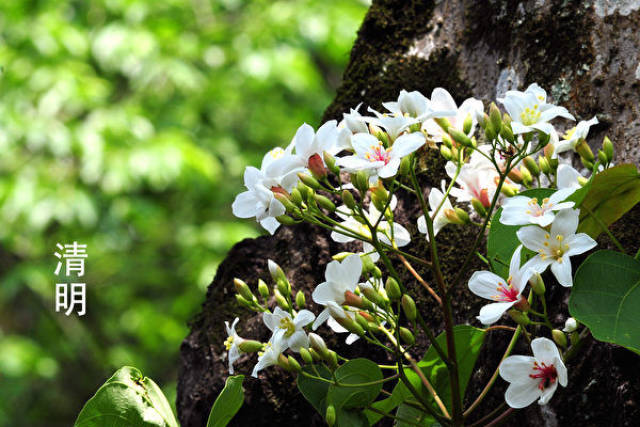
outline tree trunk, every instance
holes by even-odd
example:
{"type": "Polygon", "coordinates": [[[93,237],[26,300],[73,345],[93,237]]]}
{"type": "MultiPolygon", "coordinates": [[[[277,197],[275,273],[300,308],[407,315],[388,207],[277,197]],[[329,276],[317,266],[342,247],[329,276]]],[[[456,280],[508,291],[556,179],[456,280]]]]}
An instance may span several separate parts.
{"type": "MultiPolygon", "coordinates": [[[[534,81],[544,87],[556,103],[566,106],[580,121],[596,115],[601,123],[592,129],[590,140],[600,142],[606,133],[616,146],[616,162],[639,162],[640,56],[640,1],[631,0],[580,2],[564,0],[496,1],[423,1],[391,0],[374,1],[361,27],[339,92],[322,120],[339,119],[344,112],[360,103],[380,109],[382,102],[396,99],[400,90],[419,90],[428,97],[434,87],[446,87],[459,102],[470,95],[489,102],[510,89],[522,89],[534,81]]],[[[268,337],[259,316],[250,316],[235,303],[232,279],[237,276],[254,286],[258,278],[268,279],[267,259],[272,258],[286,270],[295,289],[303,289],[309,302],[311,290],[321,281],[331,254],[347,249],[331,240],[327,232],[307,225],[281,228],[275,236],[244,240],[232,249],[211,283],[201,313],[192,321],[191,332],[182,345],[177,404],[182,427],[204,426],[210,409],[227,376],[224,321],[241,316],[240,335],[265,341],[268,337]]],[[[589,341],[582,355],[568,364],[570,382],[566,389],[560,388],[548,406],[534,405],[516,412],[507,423],[511,425],[635,425],[640,414],[640,358],[620,347],[589,341]]],[[[267,369],[262,380],[246,379],[247,399],[232,425],[321,425],[323,421],[297,391],[294,378],[278,369],[267,369]]],[[[508,335],[497,332],[489,335],[467,391],[466,405],[475,398],[492,373],[507,343],[508,335]]],[[[460,262],[459,246],[467,245],[474,231],[454,227],[438,236],[447,273],[455,272],[460,262]]],[[[638,250],[640,209],[635,208],[614,226],[613,231],[629,251],[638,250]]],[[[456,322],[474,322],[482,301],[460,288],[454,297],[456,322]]],[[[400,198],[397,214],[401,222],[414,234],[418,208],[411,197],[400,198]]],[[[568,291],[549,286],[553,321],[560,325],[566,312],[568,291]]],[[[501,402],[506,385],[500,378],[485,402],[470,421],[477,420],[501,402]]],[[[438,185],[443,176],[443,161],[436,156],[426,156],[422,164],[431,170],[423,185],[438,185]]],[[[344,355],[365,354],[380,361],[385,358],[359,343],[346,347],[341,338],[330,343],[344,355]]],[[[442,330],[437,310],[426,297],[418,305],[434,328],[442,330]]],[[[237,365],[239,372],[249,373],[255,360],[246,358],[237,365]]],[[[424,252],[424,242],[415,242],[409,251],[424,252]]],[[[610,244],[602,237],[600,247],[610,244]]],[[[528,353],[524,346],[514,352],[528,353]]],[[[420,337],[422,350],[427,343],[420,337]]]]}

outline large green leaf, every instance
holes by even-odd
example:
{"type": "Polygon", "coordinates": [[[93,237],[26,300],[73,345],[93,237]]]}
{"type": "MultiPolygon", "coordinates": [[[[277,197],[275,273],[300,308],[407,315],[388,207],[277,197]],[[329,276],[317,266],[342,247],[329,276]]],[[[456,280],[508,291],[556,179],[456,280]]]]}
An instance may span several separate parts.
{"type": "MultiPolygon", "coordinates": [[[[502,211],[501,207],[493,216],[489,233],[487,240],[487,256],[491,264],[492,270],[501,277],[507,277],[510,260],[515,250],[520,243],[517,237],[516,233],[521,226],[504,225],[500,222],[500,218],[502,211]]],[[[534,197],[540,200],[553,194],[555,189],[533,189],[525,191],[519,194],[520,195],[532,198],[534,197]]]]}
{"type": "Polygon", "coordinates": [[[208,420],[207,427],[225,427],[235,415],[241,407],[244,401],[244,392],[242,385],[244,378],[243,374],[227,378],[225,386],[213,404],[208,420]]]}
{"type": "Polygon", "coordinates": [[[634,164],[622,164],[598,173],[594,178],[590,189],[581,205],[580,224],[577,231],[586,233],[595,239],[607,227],[620,218],[640,201],[640,176],[634,164]]]}
{"type": "MultiPolygon", "coordinates": [[[[326,400],[330,384],[325,381],[318,380],[299,374],[297,378],[297,384],[298,388],[307,401],[322,415],[324,416],[327,407],[326,400]]],[[[315,365],[316,368],[321,377],[332,381],[332,373],[323,365],[315,365]]],[[[312,375],[317,376],[316,371],[310,366],[304,366],[303,371],[312,375]]]]}
{"type": "Polygon", "coordinates": [[[150,379],[146,377],[136,368],[125,366],[118,370],[96,393],[85,405],[81,411],[74,425],[76,427],[102,427],[107,425],[111,427],[135,427],[139,426],[178,427],[178,424],[167,400],[157,385],[150,379]]]}
{"type": "MultiPolygon", "coordinates": [[[[364,408],[374,401],[379,394],[383,384],[379,382],[378,383],[359,387],[330,385],[327,399],[335,405],[337,410],[340,406],[347,409],[356,408],[364,408]]],[[[335,372],[336,381],[340,384],[360,384],[381,381],[383,377],[382,373],[378,365],[370,360],[363,358],[358,358],[349,361],[338,368],[335,372]]]]}
{"type": "Polygon", "coordinates": [[[636,352],[640,352],[640,323],[638,322],[640,310],[640,261],[622,253],[606,250],[601,250],[591,255],[581,264],[576,273],[569,303],[569,309],[572,316],[589,327],[594,337],[599,340],[609,342],[630,348],[636,352]]]}
{"type": "Polygon", "coordinates": [[[421,426],[432,427],[440,426],[440,424],[436,422],[434,418],[424,412],[406,404],[399,405],[396,415],[398,418],[395,424],[396,427],[414,427],[416,424],[421,426]]]}
{"type": "MultiPolygon", "coordinates": [[[[466,325],[455,325],[454,330],[454,339],[456,347],[456,353],[459,370],[458,374],[461,393],[463,397],[485,337],[485,330],[466,325]]],[[[440,358],[432,345],[426,353],[418,365],[450,412],[451,409],[451,391],[448,370],[445,363],[440,358]]],[[[431,396],[416,373],[410,370],[404,370],[411,384],[433,403],[434,410],[436,407],[431,396]]],[[[403,383],[399,383],[394,389],[392,396],[398,394],[406,398],[412,395],[403,383]]],[[[443,332],[435,340],[448,355],[445,333],[443,332]]]]}

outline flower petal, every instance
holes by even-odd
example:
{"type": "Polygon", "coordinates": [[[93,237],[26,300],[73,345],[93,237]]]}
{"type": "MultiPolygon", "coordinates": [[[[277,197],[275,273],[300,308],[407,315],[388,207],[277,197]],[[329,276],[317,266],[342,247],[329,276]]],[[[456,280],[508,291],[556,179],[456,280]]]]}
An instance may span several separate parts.
{"type": "Polygon", "coordinates": [[[288,345],[291,350],[295,352],[299,352],[301,347],[304,348],[309,348],[309,340],[307,334],[303,331],[295,331],[288,339],[288,345]]]}
{"type": "Polygon", "coordinates": [[[596,246],[597,242],[585,233],[579,233],[566,238],[565,243],[570,247],[565,253],[566,256],[572,256],[576,255],[581,254],[590,250],[596,246]]]}
{"type": "Polygon", "coordinates": [[[540,249],[545,249],[544,243],[546,239],[545,240],[546,231],[540,227],[534,226],[527,226],[519,229],[516,234],[521,243],[527,248],[535,252],[539,252],[540,249]]]}
{"type": "Polygon", "coordinates": [[[485,325],[489,325],[494,323],[499,320],[502,315],[516,303],[514,302],[498,302],[484,305],[480,311],[479,316],[477,316],[478,320],[485,325]]]}
{"type": "Polygon", "coordinates": [[[575,209],[568,209],[560,211],[556,215],[556,217],[551,227],[551,234],[553,239],[555,236],[560,235],[567,237],[573,235],[576,231],[578,226],[579,218],[579,210],[575,209]]]}
{"type": "Polygon", "coordinates": [[[534,356],[537,361],[544,363],[548,365],[554,364],[556,358],[561,358],[557,347],[553,341],[547,338],[542,337],[532,340],[531,344],[531,348],[534,356]]]}
{"type": "Polygon", "coordinates": [[[572,268],[570,258],[565,254],[561,259],[561,261],[556,261],[551,264],[551,270],[554,275],[558,281],[562,286],[569,287],[573,286],[572,277],[572,268]]]}
{"type": "Polygon", "coordinates": [[[475,271],[468,282],[469,289],[475,294],[485,299],[494,300],[494,296],[497,294],[497,290],[496,290],[500,283],[504,284],[506,280],[489,271],[475,271]]]}
{"type": "Polygon", "coordinates": [[[522,383],[529,380],[529,374],[531,373],[534,363],[536,360],[534,357],[521,355],[508,356],[500,365],[499,370],[500,376],[505,380],[512,383],[522,383]]]}
{"type": "Polygon", "coordinates": [[[298,328],[304,327],[308,325],[310,323],[314,321],[315,317],[315,316],[311,311],[304,309],[300,311],[299,311],[297,315],[295,317],[293,321],[294,325],[298,328]]]}
{"type": "Polygon", "coordinates": [[[518,409],[523,408],[528,406],[541,396],[541,392],[538,386],[538,382],[532,380],[527,382],[517,383],[511,383],[508,388],[505,394],[505,401],[510,407],[518,409]]]}

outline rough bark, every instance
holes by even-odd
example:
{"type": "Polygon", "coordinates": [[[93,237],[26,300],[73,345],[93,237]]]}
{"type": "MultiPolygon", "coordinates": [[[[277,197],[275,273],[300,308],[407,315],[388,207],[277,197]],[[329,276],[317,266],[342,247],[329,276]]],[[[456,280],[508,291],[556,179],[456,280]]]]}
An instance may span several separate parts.
{"type": "MultiPolygon", "coordinates": [[[[341,87],[333,103],[328,108],[323,119],[341,118],[341,113],[361,102],[376,108],[384,101],[395,99],[400,89],[419,90],[428,95],[437,85],[449,89],[458,101],[471,95],[488,102],[512,88],[522,88],[534,81],[546,88],[556,102],[568,107],[579,119],[588,119],[597,114],[601,124],[593,129],[592,140],[599,142],[606,133],[615,143],[618,162],[639,162],[640,114],[640,0],[579,2],[571,1],[423,1],[388,0],[374,2],[361,27],[341,87]]],[[[287,271],[294,286],[308,294],[321,279],[330,254],[346,249],[331,241],[325,231],[304,225],[283,228],[274,236],[242,241],[230,251],[210,286],[201,313],[192,321],[190,334],[182,344],[177,406],[182,426],[205,426],[208,412],[227,375],[224,353],[224,321],[242,315],[241,335],[258,339],[268,338],[258,316],[249,316],[235,304],[232,279],[239,276],[254,285],[258,277],[267,279],[266,259],[275,259],[287,271]]],[[[569,364],[570,382],[568,389],[560,389],[546,408],[534,405],[511,416],[509,425],[634,425],[640,414],[640,358],[624,349],[591,341],[585,348],[584,356],[569,364]]],[[[246,380],[247,402],[233,422],[237,425],[320,425],[322,421],[296,390],[294,377],[272,368],[259,380],[246,380]]],[[[493,371],[506,343],[507,335],[498,332],[489,336],[467,392],[467,402],[475,397],[493,371]]],[[[445,230],[438,237],[448,274],[454,272],[460,262],[459,247],[467,244],[474,230],[445,230]]],[[[640,219],[640,208],[635,209],[613,227],[625,247],[636,251],[640,234],[635,226],[640,219]]],[[[455,296],[455,313],[458,323],[474,319],[481,302],[461,288],[455,296]]],[[[418,208],[411,198],[404,197],[399,204],[400,221],[413,233],[418,208]]],[[[440,183],[443,167],[442,160],[427,154],[422,165],[431,171],[423,181],[426,186],[440,183]]],[[[568,292],[555,285],[549,291],[557,322],[562,321],[560,313],[565,312],[568,292]]],[[[499,380],[486,402],[486,408],[476,410],[475,420],[502,401],[505,384],[499,380]]],[[[442,329],[437,312],[426,297],[417,302],[433,327],[442,329]]],[[[333,345],[346,355],[362,353],[366,348],[357,343],[349,348],[336,340],[333,345]]],[[[239,372],[250,372],[251,362],[248,358],[238,365],[239,372]]],[[[422,241],[409,249],[417,253],[426,250],[422,241]]],[[[609,243],[601,238],[602,247],[609,243]]]]}

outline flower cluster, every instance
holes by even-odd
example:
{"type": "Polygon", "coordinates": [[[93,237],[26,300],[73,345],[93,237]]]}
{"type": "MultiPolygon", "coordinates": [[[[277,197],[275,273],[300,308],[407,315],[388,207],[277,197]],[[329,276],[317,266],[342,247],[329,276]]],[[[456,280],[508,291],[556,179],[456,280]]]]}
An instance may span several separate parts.
{"type": "MultiPolygon", "coordinates": [[[[504,113],[493,102],[486,111],[482,101],[470,97],[458,105],[446,90],[436,87],[428,98],[419,92],[402,91],[396,101],[383,103],[384,112],[358,106],[343,115],[342,120],[325,122],[317,131],[303,123],[287,147],[270,150],[259,168],[247,167],[244,177],[246,191],[238,195],[232,206],[235,216],[255,219],[272,234],[280,226],[306,222],[328,230],[332,239],[337,243],[362,242],[356,251],[336,253],[325,268],[325,280],[315,286],[309,296],[321,309],[316,316],[308,309],[304,292],[294,292],[289,278],[274,261],[268,261],[273,287],[259,279],[257,296],[243,280],[235,279],[238,303],[259,313],[271,336],[265,343],[242,338],[234,331],[238,320],[226,325],[229,371],[244,354],[259,353],[252,376],[272,365],[318,379],[301,365],[323,364],[331,371],[347,360],[331,350],[315,331],[326,325],[335,333],[347,333],[347,345],[358,339],[387,350],[392,357],[413,363],[411,352],[419,325],[435,347],[434,334],[423,320],[402,276],[396,269],[399,261],[442,309],[446,320],[451,320],[450,300],[441,296],[465,277],[470,258],[478,254],[478,244],[485,233],[498,225],[516,227],[514,237],[519,243],[488,260],[482,256],[491,271],[475,271],[467,282],[470,292],[492,302],[482,307],[477,318],[482,325],[493,325],[507,313],[516,324],[514,340],[522,333],[530,343],[533,356],[509,356],[500,365],[499,374],[510,384],[505,397],[508,405],[518,409],[534,402],[547,403],[559,385],[567,385],[567,371],[563,359],[568,347],[566,333],[577,342],[579,323],[569,318],[563,331],[554,328],[547,311],[543,275],[548,268],[560,286],[569,287],[573,285],[571,257],[590,251],[597,243],[588,235],[578,231],[583,188],[589,179],[571,165],[572,153],[577,153],[588,174],[612,166],[613,146],[606,137],[596,158],[585,141],[596,118],[559,133],[552,121],[564,118],[563,124],[576,120],[564,107],[553,105],[542,88],[533,83],[524,91],[508,91],[498,102],[504,106],[504,113]],[[457,279],[447,285],[438,262],[436,236],[446,226],[478,227],[478,236],[463,266],[457,279]],[[423,169],[419,157],[439,154],[446,160],[445,171],[448,178],[426,193],[421,186],[423,169]],[[414,197],[421,212],[412,218],[395,215],[396,207],[414,197]],[[412,262],[432,271],[437,290],[421,277],[412,262]],[[427,239],[422,245],[413,245],[410,230],[416,230],[427,239]],[[544,337],[541,328],[547,328],[553,340],[544,337]],[[416,253],[416,248],[427,246],[427,254],[416,253]],[[569,151],[567,159],[558,155],[569,151]]],[[[444,422],[460,417],[461,409],[454,405],[452,416],[433,390],[432,395],[440,410],[433,416],[444,422]]],[[[447,339],[452,339],[452,322],[445,322],[447,339]]],[[[458,376],[448,363],[452,382],[458,376]]],[[[445,363],[448,356],[437,347],[445,363]]],[[[403,212],[416,212],[404,205],[403,212]]]]}

